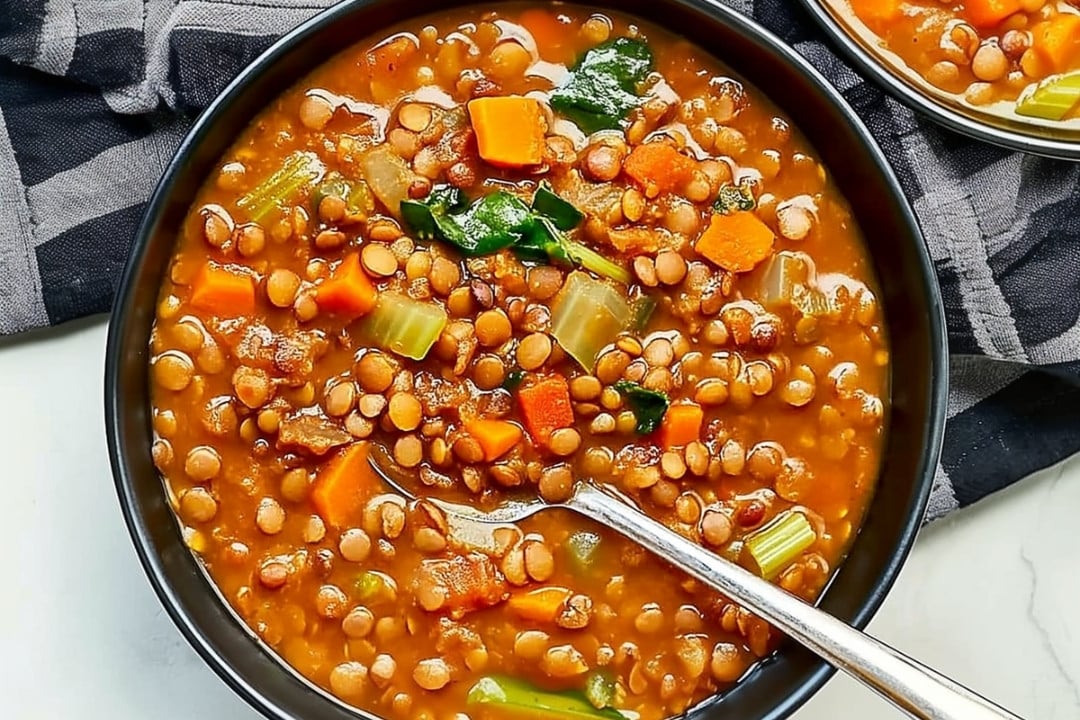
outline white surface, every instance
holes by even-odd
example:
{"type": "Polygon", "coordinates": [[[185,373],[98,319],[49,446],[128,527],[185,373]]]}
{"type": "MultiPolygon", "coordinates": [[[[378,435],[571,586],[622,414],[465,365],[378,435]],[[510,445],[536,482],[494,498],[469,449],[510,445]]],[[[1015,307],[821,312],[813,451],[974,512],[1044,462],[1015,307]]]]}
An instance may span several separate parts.
{"type": "MultiPolygon", "coordinates": [[[[258,719],[195,655],[160,608],[140,568],[122,522],[108,466],[101,408],[105,327],[100,320],[0,343],[0,395],[6,407],[0,426],[4,512],[0,543],[5,550],[0,585],[0,716],[5,720],[80,718],[123,720],[258,719]]],[[[1080,536],[1080,456],[924,530],[898,582],[869,629],[878,637],[1003,703],[1030,720],[1073,720],[1080,717],[1080,613],[1077,547],[1080,536]]],[[[838,677],[794,716],[798,720],[891,720],[903,716],[852,681],[838,677]]]]}

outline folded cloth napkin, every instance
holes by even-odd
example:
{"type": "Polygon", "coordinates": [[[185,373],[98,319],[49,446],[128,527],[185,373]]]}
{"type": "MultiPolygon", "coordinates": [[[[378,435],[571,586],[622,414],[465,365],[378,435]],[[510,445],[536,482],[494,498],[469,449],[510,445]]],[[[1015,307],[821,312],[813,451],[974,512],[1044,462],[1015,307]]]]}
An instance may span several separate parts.
{"type": "MultiPolygon", "coordinates": [[[[0,333],[7,334],[108,310],[135,229],[153,186],[192,119],[240,69],[285,32],[333,2],[319,0],[6,0],[0,13],[0,333]]],[[[871,129],[893,165],[925,233],[944,294],[952,359],[947,432],[928,517],[937,518],[1080,450],[1080,166],[1012,153],[946,132],[897,103],[839,59],[810,18],[794,0],[722,0],[751,15],[798,49],[840,89],[871,129]]]]}

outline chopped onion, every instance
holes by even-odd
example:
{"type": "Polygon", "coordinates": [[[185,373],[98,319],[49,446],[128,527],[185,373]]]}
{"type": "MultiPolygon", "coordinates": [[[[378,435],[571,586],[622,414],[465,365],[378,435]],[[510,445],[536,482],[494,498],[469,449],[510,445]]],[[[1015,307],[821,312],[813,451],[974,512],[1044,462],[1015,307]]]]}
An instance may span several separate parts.
{"type": "Polygon", "coordinates": [[[400,217],[400,202],[409,198],[408,189],[415,175],[404,159],[397,155],[386,145],[380,145],[363,154],[359,159],[360,168],[366,181],[374,194],[393,216],[400,217]]]}
{"type": "Polygon", "coordinates": [[[812,282],[814,277],[814,262],[806,253],[787,251],[783,251],[776,254],[767,267],[762,279],[761,300],[764,306],[771,309],[780,306],[791,304],[796,288],[812,282]]]}

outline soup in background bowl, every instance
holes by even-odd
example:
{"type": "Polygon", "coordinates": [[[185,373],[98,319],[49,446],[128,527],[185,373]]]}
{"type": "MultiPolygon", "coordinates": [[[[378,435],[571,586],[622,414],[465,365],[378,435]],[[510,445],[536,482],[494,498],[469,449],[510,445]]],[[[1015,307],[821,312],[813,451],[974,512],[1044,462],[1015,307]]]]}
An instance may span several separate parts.
{"type": "Polygon", "coordinates": [[[984,140],[1024,151],[1075,159],[1080,153],[1080,8],[1068,0],[1008,0],[1004,2],[972,1],[945,3],[928,0],[805,0],[809,9],[837,39],[878,81],[949,127],[984,140]]]}
{"type": "MultiPolygon", "coordinates": [[[[148,365],[153,458],[186,543],[231,609],[272,654],[341,702],[383,717],[513,717],[527,707],[575,716],[659,718],[677,715],[739,682],[780,640],[766,623],[605,529],[558,511],[487,532],[460,533],[433,505],[389,495],[367,465],[369,456],[424,493],[487,507],[522,494],[558,503],[579,477],[616,488],[657,520],[809,601],[816,601],[859,533],[889,441],[891,351],[878,279],[850,207],[811,145],[767,98],[700,48],[633,17],[569,6],[507,4],[496,11],[467,7],[410,21],[335,55],[264,109],[213,164],[175,231],[150,330],[148,365]]],[[[901,408],[911,402],[908,385],[898,391],[901,408]]]]}

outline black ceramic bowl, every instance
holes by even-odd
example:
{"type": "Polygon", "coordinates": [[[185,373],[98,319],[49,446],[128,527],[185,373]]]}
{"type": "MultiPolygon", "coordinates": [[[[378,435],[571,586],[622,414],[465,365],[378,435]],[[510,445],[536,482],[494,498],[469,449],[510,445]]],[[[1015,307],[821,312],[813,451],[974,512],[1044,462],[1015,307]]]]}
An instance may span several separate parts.
{"type": "MultiPolygon", "coordinates": [[[[183,541],[150,455],[152,436],[149,408],[148,346],[156,299],[177,230],[200,184],[241,129],[281,91],[331,55],[383,27],[418,14],[467,3],[456,0],[361,0],[343,3],[308,22],[277,43],[241,74],[199,119],[170,164],[149,205],[113,308],[106,359],[105,406],[109,451],[122,510],[141,561],[161,601],[188,641],[232,688],[269,718],[335,720],[371,716],[348,709],[291,671],[264,646],[230,609],[183,541]]],[[[922,237],[894,176],[865,128],[832,87],[796,53],[738,14],[711,0],[599,0],[597,7],[609,6],[653,21],[710,51],[774,100],[815,145],[866,232],[880,284],[894,355],[890,428],[879,488],[863,528],[820,606],[854,626],[864,626],[881,603],[909,551],[923,515],[938,456],[943,426],[946,380],[944,325],[940,296],[922,237]]],[[[780,719],[788,716],[828,679],[832,670],[809,652],[790,643],[732,691],[690,713],[697,718],[780,719]]]]}

